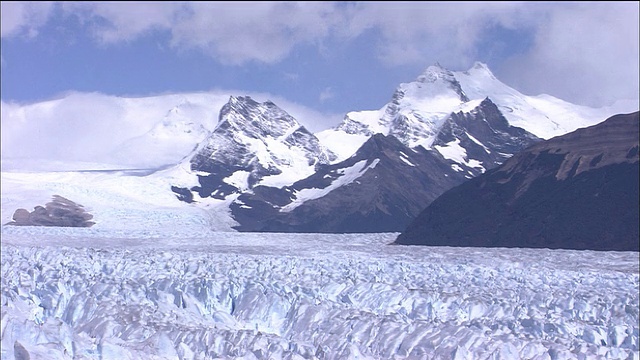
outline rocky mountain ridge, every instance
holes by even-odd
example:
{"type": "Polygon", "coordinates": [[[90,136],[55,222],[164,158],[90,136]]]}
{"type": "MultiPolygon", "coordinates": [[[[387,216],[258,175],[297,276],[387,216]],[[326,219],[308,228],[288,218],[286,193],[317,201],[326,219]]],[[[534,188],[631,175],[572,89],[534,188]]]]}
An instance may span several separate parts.
{"type": "Polygon", "coordinates": [[[639,251],[639,217],[639,141],[640,125],[639,112],[612,116],[601,123],[535,144],[506,161],[503,165],[447,191],[427,207],[397,238],[396,244],[440,246],[523,247],[618,251],[639,251]]]}
{"type": "Polygon", "coordinates": [[[222,109],[218,126],[188,159],[191,170],[197,175],[199,185],[189,188],[174,186],[173,190],[183,200],[197,203],[209,197],[228,202],[232,216],[239,224],[234,228],[242,231],[316,232],[390,232],[403,230],[420,211],[444,191],[492,168],[522,149],[541,139],[523,129],[513,126],[489,97],[470,101],[452,72],[437,65],[428,68],[415,82],[401,85],[388,104],[379,111],[380,118],[374,121],[363,116],[346,116],[343,123],[319,136],[309,133],[291,116],[271,102],[259,103],[248,97],[232,97],[222,109]],[[332,142],[346,135],[358,146],[352,155],[333,150],[332,142]]]}

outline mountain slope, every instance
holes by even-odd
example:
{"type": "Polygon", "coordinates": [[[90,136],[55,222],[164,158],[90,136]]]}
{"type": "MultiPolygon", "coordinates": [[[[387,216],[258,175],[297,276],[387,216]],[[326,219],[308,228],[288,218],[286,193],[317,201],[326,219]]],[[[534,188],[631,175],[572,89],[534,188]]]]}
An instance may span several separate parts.
{"type": "Polygon", "coordinates": [[[616,115],[599,124],[539,143],[516,155],[499,167],[448,191],[437,199],[420,214],[396,240],[396,244],[443,246],[520,247],[634,251],[639,251],[638,209],[639,169],[638,143],[639,117],[637,113],[616,115]]]}
{"type": "Polygon", "coordinates": [[[460,111],[447,117],[434,138],[431,149],[436,151],[446,158],[452,160],[457,163],[457,169],[467,172],[470,176],[475,176],[502,163],[507,159],[540,139],[521,128],[511,126],[499,109],[489,98],[485,98],[478,106],[467,112],[460,111]]]}
{"type": "Polygon", "coordinates": [[[413,217],[439,194],[465,180],[464,174],[451,170],[451,163],[438,154],[421,149],[411,150],[394,137],[376,133],[352,157],[340,163],[322,167],[313,175],[281,189],[262,187],[253,188],[253,192],[241,195],[232,208],[232,215],[242,225],[236,228],[241,231],[311,232],[388,232],[404,228],[413,217]]]}
{"type": "Polygon", "coordinates": [[[323,148],[317,138],[309,133],[290,116],[271,102],[260,104],[247,97],[240,98],[232,97],[221,111],[220,122],[212,133],[187,160],[199,186],[172,186],[173,190],[181,200],[198,204],[210,198],[228,202],[233,218],[240,224],[235,228],[241,231],[316,232],[391,232],[403,230],[414,217],[435,198],[450,188],[501,163],[516,152],[539,139],[522,129],[511,126],[489,98],[468,104],[469,110],[450,114],[438,128],[433,128],[435,145],[432,150],[419,146],[411,148],[397,138],[403,134],[372,134],[353,156],[336,163],[332,152],[323,148]]]}
{"type": "Polygon", "coordinates": [[[212,117],[211,112],[206,110],[203,105],[196,102],[193,103],[184,98],[181,103],[170,109],[160,122],[156,123],[149,131],[142,135],[131,138],[125,141],[108,155],[119,164],[130,164],[145,167],[153,167],[175,163],[181,158],[193,151],[195,146],[207,138],[210,132],[204,124],[209,124],[212,117]],[[153,160],[146,158],[135,160],[131,158],[133,154],[153,154],[153,160]]]}
{"type": "Polygon", "coordinates": [[[196,191],[201,198],[212,197],[222,200],[229,195],[249,189],[266,178],[273,184],[287,183],[313,173],[316,165],[328,163],[334,155],[322,147],[316,137],[290,115],[270,101],[259,103],[249,97],[233,97],[221,108],[218,125],[212,132],[185,161],[189,163],[191,170],[197,173],[200,185],[190,190],[196,191]]]}
{"type": "Polygon", "coordinates": [[[336,152],[340,160],[349,156],[372,134],[379,133],[395,136],[409,147],[422,146],[428,149],[432,147],[439,130],[451,113],[468,112],[479,105],[484,99],[489,98],[498,108],[510,125],[521,128],[538,137],[545,139],[564,134],[579,128],[592,125],[615,113],[614,109],[606,108],[596,109],[572,104],[548,95],[531,96],[525,95],[499,81],[485,64],[476,62],[468,71],[451,71],[438,64],[429,67],[412,82],[400,84],[393,95],[391,101],[378,111],[357,111],[348,113],[341,124],[334,128],[322,131],[315,135],[329,148],[339,148],[336,152]]]}
{"type": "Polygon", "coordinates": [[[198,204],[214,199],[226,202],[240,231],[314,232],[400,232],[430,203],[448,189],[501,164],[507,159],[540,139],[526,130],[511,124],[503,109],[522,117],[536,112],[523,105],[527,97],[499,82],[483,64],[478,64],[467,72],[452,72],[438,65],[431,66],[413,82],[400,85],[387,105],[377,112],[356,112],[347,114],[343,123],[333,129],[318,133],[317,137],[300,127],[296,120],[271,102],[258,103],[248,97],[233,97],[221,108],[219,125],[187,160],[199,185],[188,187],[175,185],[172,189],[180,199],[198,204]],[[507,106],[495,103],[490,96],[479,97],[483,91],[502,100],[507,106]],[[415,167],[409,171],[403,168],[408,166],[403,160],[415,167]]]}

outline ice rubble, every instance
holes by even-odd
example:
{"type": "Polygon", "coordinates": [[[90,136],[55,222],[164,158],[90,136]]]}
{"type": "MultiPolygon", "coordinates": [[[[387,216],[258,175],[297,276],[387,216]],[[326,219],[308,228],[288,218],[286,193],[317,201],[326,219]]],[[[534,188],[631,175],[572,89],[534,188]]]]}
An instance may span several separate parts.
{"type": "Polygon", "coordinates": [[[639,359],[638,253],[509,249],[478,249],[388,246],[397,234],[278,234],[202,233],[192,237],[143,232],[109,234],[91,229],[2,228],[2,293],[1,348],[2,360],[28,356],[32,359],[487,359],[639,359]]]}

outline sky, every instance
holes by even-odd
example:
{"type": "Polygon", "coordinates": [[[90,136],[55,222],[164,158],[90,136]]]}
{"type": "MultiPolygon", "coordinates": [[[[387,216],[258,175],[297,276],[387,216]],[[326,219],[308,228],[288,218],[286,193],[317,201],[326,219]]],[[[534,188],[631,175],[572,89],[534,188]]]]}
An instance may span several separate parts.
{"type": "Polygon", "coordinates": [[[428,66],[438,63],[452,71],[468,70],[476,61],[484,62],[501,81],[527,95],[548,94],[576,104],[601,107],[622,99],[639,99],[639,2],[629,2],[287,2],[23,2],[1,1],[1,98],[3,106],[29,104],[80,93],[100,94],[127,97],[142,97],[176,93],[213,92],[239,95],[260,94],[306,111],[313,116],[312,132],[334,125],[349,111],[378,110],[387,103],[400,83],[414,81],[428,66]]]}
{"type": "Polygon", "coordinates": [[[547,93],[571,102],[593,106],[606,105],[619,98],[638,98],[639,38],[639,2],[257,2],[14,2],[2,1],[2,80],[1,95],[3,101],[32,102],[52,98],[69,91],[95,92],[123,96],[145,96],[161,93],[233,89],[274,94],[309,107],[337,113],[383,107],[400,83],[412,81],[429,66],[437,62],[452,71],[467,70],[476,61],[485,62],[501,81],[529,95],[547,93]]]}

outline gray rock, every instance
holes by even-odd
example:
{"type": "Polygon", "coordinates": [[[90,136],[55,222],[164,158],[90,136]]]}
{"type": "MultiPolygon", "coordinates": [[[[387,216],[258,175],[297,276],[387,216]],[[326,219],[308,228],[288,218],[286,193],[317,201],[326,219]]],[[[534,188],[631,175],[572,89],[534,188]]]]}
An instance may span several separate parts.
{"type": "Polygon", "coordinates": [[[16,210],[13,216],[14,223],[15,222],[19,224],[26,224],[29,222],[30,214],[28,210],[20,208],[16,210]]]}
{"type": "Polygon", "coordinates": [[[27,226],[47,226],[70,227],[90,227],[96,223],[88,220],[90,220],[94,217],[85,211],[83,206],[63,197],[58,195],[54,195],[52,201],[46,204],[44,207],[39,205],[34,207],[34,211],[30,212],[25,209],[17,209],[13,216],[13,221],[6,225],[27,226]]]}

